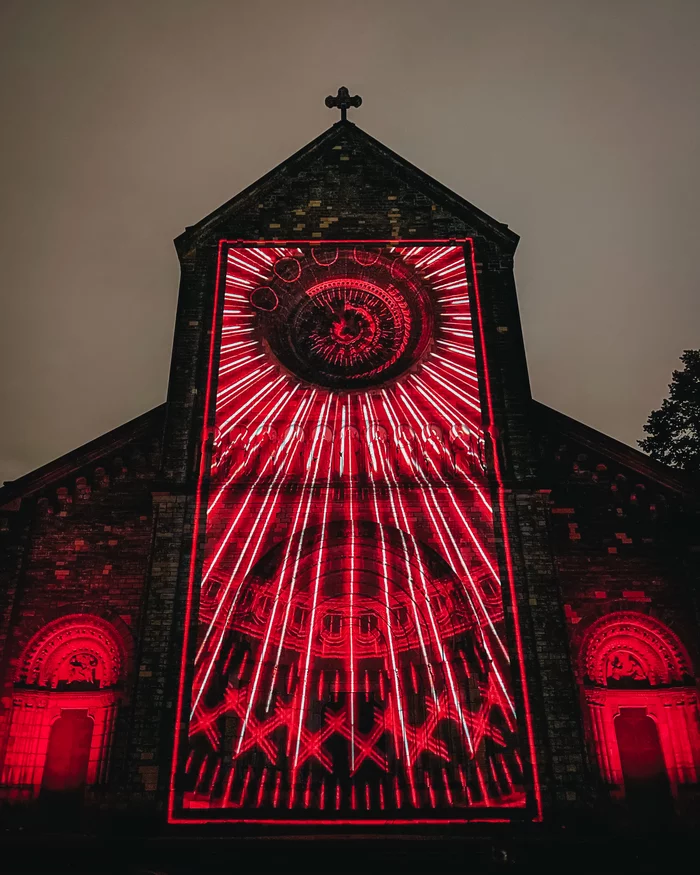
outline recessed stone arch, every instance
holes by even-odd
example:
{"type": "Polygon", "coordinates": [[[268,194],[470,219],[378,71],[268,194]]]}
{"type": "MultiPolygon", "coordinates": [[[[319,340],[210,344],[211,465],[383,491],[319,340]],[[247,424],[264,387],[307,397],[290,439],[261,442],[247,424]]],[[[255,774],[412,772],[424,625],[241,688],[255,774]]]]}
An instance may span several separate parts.
{"type": "Polygon", "coordinates": [[[620,611],[601,617],[587,630],[580,649],[579,660],[580,675],[586,684],[601,687],[609,687],[617,672],[623,682],[626,674],[631,683],[644,681],[652,687],[683,685],[693,673],[693,667],[687,652],[677,635],[661,622],[652,617],[638,612],[620,611]]]}
{"type": "Polygon", "coordinates": [[[107,779],[116,716],[123,696],[132,647],[130,636],[104,617],[84,611],[59,616],[43,625],[26,644],[15,667],[11,719],[7,746],[0,776],[3,797],[11,801],[29,801],[44,792],[80,791],[82,787],[103,784],[107,779]],[[66,757],[66,746],[74,743],[77,747],[66,757]]]}
{"type": "MultiPolygon", "coordinates": [[[[645,727],[655,740],[660,772],[654,780],[662,776],[673,796],[677,796],[679,785],[697,783],[700,758],[700,740],[697,693],[694,683],[692,662],[678,635],[653,616],[633,611],[615,611],[596,620],[584,633],[578,655],[578,670],[587,708],[587,734],[596,754],[602,776],[614,798],[625,799],[629,790],[628,783],[636,781],[631,764],[635,767],[644,760],[645,767],[649,766],[650,751],[639,738],[637,731],[620,735],[622,724],[645,727]]],[[[648,792],[658,794],[660,785],[649,778],[648,792]]]]}
{"type": "Polygon", "coordinates": [[[32,637],[22,653],[15,674],[15,684],[22,686],[43,689],[60,689],[77,684],[89,685],[95,689],[113,689],[119,687],[123,682],[127,664],[127,649],[123,636],[119,634],[112,623],[97,615],[86,613],[73,613],[55,619],[44,626],[32,637]]]}

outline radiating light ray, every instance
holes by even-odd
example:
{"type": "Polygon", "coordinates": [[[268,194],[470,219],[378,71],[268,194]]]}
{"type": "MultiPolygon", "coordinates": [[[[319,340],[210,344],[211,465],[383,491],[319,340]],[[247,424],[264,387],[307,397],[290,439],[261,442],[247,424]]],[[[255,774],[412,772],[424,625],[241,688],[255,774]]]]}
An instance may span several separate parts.
{"type": "MultiPolygon", "coordinates": [[[[237,339],[233,338],[230,342],[223,343],[220,349],[220,366],[229,362],[241,353],[252,354],[260,352],[260,346],[258,341],[247,338],[237,339]]],[[[226,387],[221,385],[219,391],[226,387]]]]}
{"type": "Polygon", "coordinates": [[[457,288],[467,288],[467,284],[466,280],[461,279],[456,281],[446,283],[436,284],[434,286],[435,291],[445,290],[451,290],[457,288]]]}
{"type": "MultiPolygon", "coordinates": [[[[268,403],[268,407],[272,405],[267,413],[263,407],[264,417],[259,427],[264,428],[269,424],[273,416],[280,414],[292,398],[294,394],[298,389],[298,385],[294,384],[291,389],[280,392],[279,395],[271,399],[268,403]]],[[[240,473],[247,463],[246,459],[241,463],[221,486],[217,492],[216,496],[208,506],[208,513],[212,512],[227,488],[240,473]]]]}
{"type": "MultiPolygon", "coordinates": [[[[266,467],[264,467],[247,493],[238,512],[225,537],[215,554],[202,579],[202,587],[204,586],[232,535],[245,510],[255,493],[255,488],[266,474],[266,467]]],[[[213,620],[207,632],[197,655],[197,661],[201,658],[203,651],[212,627],[217,618],[223,604],[226,593],[223,593],[213,620]]],[[[295,419],[305,417],[313,402],[315,392],[307,399],[306,406],[300,406],[295,414],[295,419]]],[[[234,574],[243,558],[243,552],[239,557],[239,562],[234,569],[234,574]]],[[[276,485],[274,480],[269,489],[276,485]]],[[[251,539],[254,528],[249,535],[251,539]]]]}
{"type": "Polygon", "coordinates": [[[258,368],[239,378],[230,384],[218,395],[216,403],[217,410],[224,408],[240,395],[244,395],[247,389],[256,383],[260,382],[262,378],[275,369],[272,365],[266,368],[258,368]]]}
{"type": "Polygon", "coordinates": [[[443,356],[433,352],[431,359],[440,361],[441,365],[464,376],[471,381],[474,382],[478,385],[478,376],[475,370],[470,370],[451,362],[443,356]]]}
{"type": "MultiPolygon", "coordinates": [[[[423,498],[438,532],[439,528],[427,500],[429,494],[434,508],[442,522],[442,531],[451,543],[458,562],[462,567],[471,585],[471,591],[477,599],[482,610],[482,614],[505,658],[509,661],[509,654],[495,627],[489,611],[484,603],[479,589],[474,582],[471,572],[456,542],[450,526],[448,524],[435,494],[431,483],[425,477],[424,484],[423,498]]],[[[514,711],[514,707],[508,695],[486,639],[481,629],[483,643],[490,661],[511,707],[514,711]]],[[[417,421],[420,423],[421,414],[414,408],[417,421]]],[[[465,587],[465,591],[471,603],[470,588],[465,587]]],[[[447,544],[443,541],[443,545],[449,556],[452,552],[447,549],[447,544]]]]}
{"type": "MultiPolygon", "coordinates": [[[[469,747],[473,750],[470,734],[465,722],[463,713],[460,706],[450,663],[445,655],[440,636],[430,602],[427,585],[422,568],[422,564],[418,563],[424,590],[424,595],[436,643],[439,649],[443,663],[446,667],[451,691],[467,740],[469,747]]],[[[403,526],[399,525],[399,529],[404,529],[412,539],[417,556],[418,554],[418,546],[414,536],[399,493],[397,493],[403,516],[403,526]]],[[[389,419],[396,433],[398,426],[398,422],[396,418],[386,391],[383,391],[383,402],[389,419]]]]}
{"type": "Polygon", "coordinates": [[[219,372],[221,377],[225,375],[244,366],[249,366],[251,362],[256,361],[265,357],[263,353],[257,356],[245,356],[221,367],[219,372]]]}
{"type": "MultiPolygon", "coordinates": [[[[422,384],[419,377],[414,375],[414,379],[419,385],[415,388],[425,397],[426,401],[445,417],[452,427],[460,426],[464,425],[464,422],[455,420],[449,413],[450,409],[454,410],[451,406],[445,402],[426,392],[421,388],[422,384]]],[[[489,513],[493,513],[492,506],[483,492],[467,472],[462,471],[455,460],[455,466],[471,486],[477,494],[482,503],[489,513]]],[[[438,478],[444,482],[446,482],[438,470],[435,469],[438,478]]],[[[474,453],[469,453],[474,457],[478,460],[478,456],[474,453]]],[[[402,386],[398,385],[398,389],[404,391],[402,386]]],[[[499,576],[494,572],[497,581],[499,576]]],[[[454,413],[459,415],[455,409],[454,413]]]]}
{"type": "Polygon", "coordinates": [[[475,361],[476,359],[476,353],[473,348],[456,345],[455,343],[442,339],[437,339],[436,345],[444,347],[451,351],[475,361]]]}
{"type": "Polygon", "coordinates": [[[469,396],[475,399],[479,396],[473,393],[478,393],[478,380],[470,375],[462,373],[456,369],[457,365],[450,368],[444,363],[438,360],[436,355],[432,355],[429,360],[433,373],[439,373],[445,380],[452,381],[455,387],[460,386],[469,396]]]}
{"type": "Polygon", "coordinates": [[[436,276],[445,276],[456,271],[464,270],[463,262],[458,260],[447,266],[425,274],[426,279],[436,276]]]}
{"type": "MultiPolygon", "coordinates": [[[[389,591],[389,575],[385,539],[378,502],[375,479],[371,477],[371,484],[375,515],[378,528],[381,548],[382,566],[384,573],[384,580],[386,615],[386,623],[389,652],[394,680],[395,704],[399,719],[406,760],[406,774],[411,775],[411,761],[406,731],[400,679],[396,663],[396,658],[391,627],[391,617],[389,591]]],[[[363,403],[363,412],[367,433],[371,432],[367,408],[363,403]]],[[[415,803],[415,790],[414,792],[414,805],[415,803]]]]}
{"type": "MultiPolygon", "coordinates": [[[[382,473],[389,486],[389,497],[394,519],[402,544],[404,562],[408,584],[411,595],[411,605],[414,616],[414,620],[420,647],[426,667],[433,699],[437,708],[437,694],[435,688],[432,665],[427,650],[422,631],[422,623],[418,614],[416,597],[413,579],[413,574],[407,546],[405,541],[406,519],[402,522],[399,518],[394,500],[394,489],[398,490],[398,481],[382,455],[381,461],[382,465],[382,473]]],[[[371,396],[368,399],[368,404],[372,412],[373,418],[378,421],[371,396]]]]}
{"type": "Polygon", "coordinates": [[[446,381],[436,374],[429,364],[425,364],[424,369],[429,375],[432,378],[446,389],[465,403],[475,411],[480,412],[480,407],[473,399],[457,389],[454,385],[446,381]]]}
{"type": "MultiPolygon", "coordinates": [[[[445,533],[454,546],[455,554],[466,575],[481,606],[486,620],[505,657],[508,658],[508,651],[497,632],[490,614],[483,602],[479,589],[474,582],[471,572],[454,538],[451,527],[447,523],[430,481],[425,477],[424,484],[432,499],[434,507],[442,521],[445,533]]],[[[454,498],[454,494],[449,484],[445,483],[445,490],[456,509],[460,518],[465,525],[467,531],[482,559],[495,579],[496,583],[500,585],[500,578],[483,549],[478,539],[466,521],[462,512],[454,498]]],[[[414,415],[419,425],[427,426],[427,422],[420,411],[407,396],[406,401],[408,408],[414,415]]]]}
{"type": "Polygon", "coordinates": [[[236,757],[240,752],[241,748],[252,709],[253,709],[258,687],[271,634],[273,629],[278,607],[280,601],[284,576],[280,575],[276,593],[269,619],[263,643],[257,663],[252,684],[245,716],[240,731],[239,738],[236,750],[236,757]]]}
{"type": "Polygon", "coordinates": [[[473,339],[473,331],[467,331],[462,328],[455,328],[443,327],[442,331],[446,334],[457,335],[455,336],[466,338],[473,339]]]}
{"type": "Polygon", "coordinates": [[[246,271],[262,278],[267,278],[268,274],[243,260],[243,259],[230,253],[228,258],[229,262],[235,264],[240,268],[246,271]]]}
{"type": "MultiPolygon", "coordinates": [[[[295,517],[291,529],[292,536],[298,532],[298,542],[294,564],[290,579],[287,603],[282,624],[282,630],[273,668],[266,706],[267,712],[269,710],[278,672],[281,655],[283,649],[290,612],[303,548],[304,534],[306,530],[313,497],[312,488],[317,477],[321,457],[321,453],[317,453],[314,471],[307,467],[303,488],[297,505],[295,517]],[[306,498],[303,522],[300,529],[299,524],[304,498],[306,498]]],[[[311,453],[312,458],[316,451],[316,443],[320,440],[321,430],[326,425],[331,396],[328,395],[323,404],[317,422],[311,453]]],[[[293,540],[291,536],[287,542],[284,559],[280,571],[280,579],[283,581],[290,559],[293,540]]]]}
{"type": "MultiPolygon", "coordinates": [[[[328,503],[331,491],[331,465],[329,464],[328,474],[324,498],[321,531],[321,539],[319,548],[316,574],[314,584],[312,607],[309,623],[309,633],[301,691],[301,704],[299,710],[299,717],[294,758],[292,786],[295,786],[295,773],[298,766],[299,753],[303,724],[305,715],[304,711],[309,671],[318,597],[323,566],[326,533],[327,529],[328,503]]],[[[330,407],[330,398],[334,397],[334,413],[333,417],[334,425],[337,418],[337,396],[329,396],[328,406],[330,407]]],[[[316,471],[322,455],[320,451],[319,452],[316,471]]]]}
{"type": "Polygon", "coordinates": [[[442,249],[437,249],[434,251],[429,251],[427,255],[424,256],[415,262],[415,267],[421,269],[431,265],[446,255],[450,251],[444,248],[442,249]]]}
{"type": "Polygon", "coordinates": [[[263,377],[271,371],[271,367],[263,369],[259,367],[235,379],[219,392],[216,402],[217,411],[229,404],[232,399],[236,398],[240,395],[246,397],[247,389],[251,388],[255,383],[259,383],[263,377]]]}
{"type": "MultiPolygon", "coordinates": [[[[466,417],[463,411],[459,411],[452,405],[443,398],[439,397],[435,392],[431,392],[429,388],[419,375],[413,374],[406,382],[407,386],[411,382],[411,388],[415,388],[428,404],[432,407],[450,423],[456,426],[467,426],[471,434],[478,438],[481,434],[481,430],[472,419],[466,417]],[[446,412],[451,410],[451,416],[446,412]]],[[[405,390],[403,384],[397,384],[397,388],[403,393],[405,390]]]]}
{"type": "MultiPolygon", "coordinates": [[[[355,561],[356,551],[354,509],[353,504],[353,478],[352,455],[348,452],[347,475],[349,506],[350,528],[350,553],[349,562],[350,566],[349,583],[349,659],[350,681],[349,707],[350,713],[350,744],[351,774],[355,774],[355,665],[354,642],[354,601],[355,579],[355,561]]],[[[346,449],[345,442],[348,437],[347,428],[352,427],[352,415],[351,400],[348,396],[347,405],[343,407],[342,434],[343,444],[341,450],[341,459],[344,463],[346,449]]],[[[341,478],[343,474],[343,467],[341,463],[341,478]]]]}
{"type": "Polygon", "coordinates": [[[255,330],[254,327],[241,326],[237,324],[236,325],[222,328],[222,334],[231,335],[248,335],[253,334],[255,330]]]}
{"type": "Polygon", "coordinates": [[[220,433],[221,439],[231,431],[234,426],[238,424],[244,415],[256,407],[260,400],[275,390],[279,385],[287,380],[286,376],[282,375],[272,383],[257,392],[246,402],[230,414],[220,427],[220,433]]]}
{"type": "MultiPolygon", "coordinates": [[[[214,617],[209,625],[198,655],[198,660],[203,653],[209,636],[216,623],[221,608],[224,604],[238,572],[246,556],[249,545],[256,531],[263,513],[274,490],[274,496],[265,522],[262,527],[254,550],[253,550],[246,569],[242,574],[241,581],[233,597],[224,621],[221,625],[221,630],[216,644],[210,658],[208,667],[201,684],[200,691],[192,707],[192,714],[194,714],[216,660],[228,627],[229,622],[245,579],[255,561],[257,552],[274,509],[279,492],[284,482],[285,467],[281,466],[278,470],[266,493],[261,507],[230,577],[229,582],[220,599],[214,617]]],[[[310,398],[305,411],[311,406],[312,399],[310,398]]]]}
{"type": "MultiPolygon", "coordinates": [[[[412,539],[415,555],[419,556],[418,547],[402,501],[398,482],[392,473],[393,489],[390,485],[389,494],[396,526],[400,533],[407,567],[407,574],[411,591],[414,616],[427,669],[436,710],[439,710],[437,695],[434,684],[432,668],[421,633],[421,624],[417,612],[417,601],[413,587],[412,575],[409,567],[408,550],[405,540],[406,534],[412,539]],[[401,512],[401,516],[397,513],[393,495],[395,490],[397,502],[401,512]]],[[[420,558],[417,563],[422,584],[424,597],[437,648],[446,673],[454,705],[470,751],[474,750],[470,733],[464,717],[463,709],[458,696],[449,658],[446,656],[433,611],[422,565],[420,558]]],[[[381,397],[384,407],[396,435],[398,428],[398,421],[394,418],[384,390],[381,397]]]]}

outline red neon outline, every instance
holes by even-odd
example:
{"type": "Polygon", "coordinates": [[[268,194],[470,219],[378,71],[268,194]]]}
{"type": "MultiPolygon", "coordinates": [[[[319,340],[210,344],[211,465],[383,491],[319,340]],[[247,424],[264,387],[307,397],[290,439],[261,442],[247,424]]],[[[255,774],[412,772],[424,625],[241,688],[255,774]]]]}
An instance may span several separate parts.
{"type": "MultiPolygon", "coordinates": [[[[490,429],[493,429],[493,413],[490,378],[484,341],[480,294],[477,277],[473,238],[426,239],[358,240],[278,240],[248,241],[219,239],[216,277],[199,468],[185,614],[185,624],[180,672],[167,819],[170,824],[252,823],[275,825],[400,825],[424,824],[509,823],[514,819],[490,818],[424,819],[372,819],[352,820],[322,819],[308,820],[286,819],[225,818],[195,819],[176,817],[174,811],[176,777],[186,670],[186,657],[189,644],[193,588],[196,566],[200,524],[202,492],[207,449],[208,424],[212,390],[212,378],[221,276],[221,262],[223,247],[232,245],[241,248],[265,248],[284,245],[317,245],[364,244],[400,246],[405,245],[429,245],[469,243],[477,314],[479,326],[490,429]]],[[[504,534],[506,564],[513,611],[517,654],[520,666],[523,696],[537,810],[536,822],[542,822],[541,790],[538,776],[532,719],[527,682],[508,531],[505,513],[505,504],[502,475],[498,453],[494,451],[494,467],[499,493],[499,508],[504,534]]]]}
{"type": "Polygon", "coordinates": [[[177,769],[178,753],[182,723],[181,719],[190,628],[193,586],[195,577],[201,512],[202,490],[206,457],[209,413],[212,390],[212,375],[215,344],[217,337],[216,325],[218,316],[218,307],[221,273],[221,259],[224,241],[220,241],[218,247],[216,279],[206,388],[201,446],[192,540],[192,546],[188,579],[188,589],[185,613],[185,624],[182,653],[172,760],[168,810],[168,822],[176,822],[171,819],[174,807],[175,781],[177,769]]]}
{"type": "Polygon", "coordinates": [[[504,548],[511,600],[513,610],[516,645],[520,667],[528,740],[530,748],[533,779],[537,808],[536,822],[542,822],[541,791],[537,769],[536,753],[522,641],[508,529],[506,520],[504,490],[498,450],[493,437],[494,421],[490,380],[483,326],[480,291],[478,283],[473,239],[469,238],[473,282],[475,293],[475,300],[479,327],[481,351],[484,368],[484,378],[487,401],[490,434],[492,438],[494,467],[499,492],[499,507],[504,536],[504,548]]]}
{"type": "Polygon", "coordinates": [[[451,819],[375,819],[340,820],[322,819],[284,819],[240,819],[205,820],[201,819],[169,819],[169,823],[178,824],[185,824],[208,825],[219,823],[242,823],[286,826],[291,825],[338,825],[347,826],[358,825],[362,826],[373,825],[402,825],[425,824],[443,825],[450,824],[481,823],[509,823],[517,822],[517,819],[500,818],[473,818],[461,820],[451,819]]]}

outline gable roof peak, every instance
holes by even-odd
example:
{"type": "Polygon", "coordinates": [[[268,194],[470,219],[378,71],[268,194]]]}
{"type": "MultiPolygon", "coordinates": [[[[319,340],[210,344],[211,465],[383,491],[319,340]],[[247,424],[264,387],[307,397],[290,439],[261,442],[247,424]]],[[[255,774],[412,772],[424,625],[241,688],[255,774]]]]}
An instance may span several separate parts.
{"type": "MultiPolygon", "coordinates": [[[[347,118],[341,118],[299,150],[217,209],[198,222],[188,227],[174,242],[181,256],[194,246],[212,239],[238,211],[251,210],[251,205],[261,201],[278,187],[288,185],[291,180],[305,173],[331,149],[340,149],[339,141],[343,140],[354,147],[370,161],[383,166],[386,177],[394,177],[404,185],[423,193],[446,212],[462,220],[474,233],[495,243],[503,253],[513,254],[520,238],[505,224],[496,220],[395,152],[347,118]]],[[[346,155],[341,160],[349,160],[346,155]]]]}

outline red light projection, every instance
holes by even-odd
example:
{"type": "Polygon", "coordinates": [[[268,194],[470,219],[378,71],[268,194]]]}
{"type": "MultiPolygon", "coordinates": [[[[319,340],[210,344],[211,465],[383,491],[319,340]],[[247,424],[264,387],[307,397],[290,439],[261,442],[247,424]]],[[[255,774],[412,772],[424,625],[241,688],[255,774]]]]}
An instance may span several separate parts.
{"type": "Polygon", "coordinates": [[[6,752],[0,779],[0,798],[14,801],[35,799],[43,792],[79,790],[85,785],[100,785],[107,777],[113,733],[121,697],[120,686],[126,669],[127,653],[124,641],[110,622],[96,616],[87,614],[69,614],[48,623],[29,641],[18,662],[12,693],[12,712],[6,752]]]}
{"type": "Polygon", "coordinates": [[[467,821],[526,807],[524,764],[517,731],[489,484],[486,476],[480,395],[464,249],[455,245],[320,245],[222,248],[223,314],[213,336],[219,352],[211,461],[209,477],[200,483],[201,512],[206,514],[206,555],[198,591],[198,633],[191,688],[181,690],[179,740],[171,804],[171,820],[347,822],[467,821]]]}
{"type": "Polygon", "coordinates": [[[676,798],[682,785],[695,785],[698,780],[698,752],[700,748],[700,712],[693,668],[688,655],[679,638],[667,627],[653,617],[632,611],[622,611],[605,615],[593,623],[584,636],[579,656],[579,674],[587,707],[589,736],[596,753],[601,772],[613,798],[641,799],[646,806],[656,804],[666,791],[676,798]]]}

